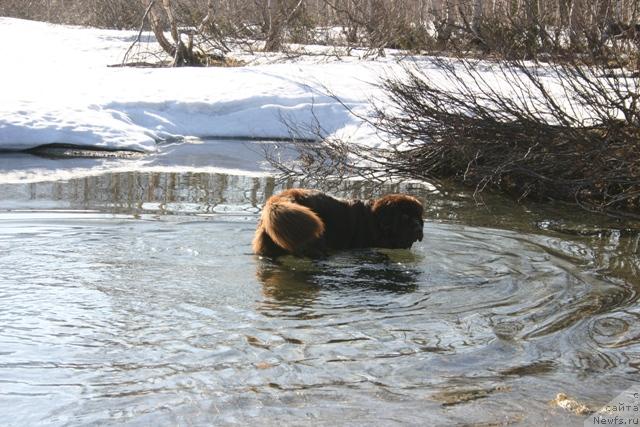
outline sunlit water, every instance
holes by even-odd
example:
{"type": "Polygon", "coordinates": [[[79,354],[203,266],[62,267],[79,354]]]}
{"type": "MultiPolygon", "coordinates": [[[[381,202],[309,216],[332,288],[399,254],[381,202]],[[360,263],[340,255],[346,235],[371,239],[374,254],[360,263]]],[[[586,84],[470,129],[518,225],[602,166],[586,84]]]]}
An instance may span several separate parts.
{"type": "MultiPolygon", "coordinates": [[[[469,424],[582,425],[584,418],[549,403],[561,391],[597,409],[640,378],[640,330],[638,301],[638,234],[634,225],[576,213],[573,217],[499,201],[490,209],[477,207],[465,194],[429,195],[419,188],[407,188],[429,204],[424,241],[407,250],[366,250],[336,253],[321,261],[284,258],[276,262],[251,255],[250,245],[260,206],[268,195],[282,188],[271,179],[214,174],[119,173],[62,181],[0,186],[0,425],[43,425],[454,425],[469,424]]],[[[343,185],[341,196],[370,196],[367,187],[343,185]]]]}

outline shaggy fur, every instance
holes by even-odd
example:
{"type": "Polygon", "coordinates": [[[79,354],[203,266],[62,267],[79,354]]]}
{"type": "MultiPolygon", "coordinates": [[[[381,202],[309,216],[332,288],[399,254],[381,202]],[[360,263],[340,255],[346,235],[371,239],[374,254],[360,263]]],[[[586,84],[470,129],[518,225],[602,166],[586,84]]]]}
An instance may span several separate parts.
{"type": "Polygon", "coordinates": [[[340,200],[317,191],[305,189],[290,189],[268,199],[263,209],[253,242],[253,253],[273,257],[286,254],[293,254],[303,256],[315,256],[324,254],[328,250],[372,247],[391,248],[410,248],[414,242],[423,238],[423,207],[417,199],[407,195],[393,194],[374,200],[340,200]]]}

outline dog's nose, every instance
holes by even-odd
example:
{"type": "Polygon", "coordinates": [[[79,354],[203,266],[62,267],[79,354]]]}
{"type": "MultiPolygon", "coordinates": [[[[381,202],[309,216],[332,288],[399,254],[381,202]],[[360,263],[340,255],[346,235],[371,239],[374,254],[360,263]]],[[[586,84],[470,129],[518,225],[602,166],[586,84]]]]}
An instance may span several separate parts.
{"type": "Polygon", "coordinates": [[[415,229],[418,242],[423,240],[423,227],[421,223],[417,221],[416,220],[415,229]]]}

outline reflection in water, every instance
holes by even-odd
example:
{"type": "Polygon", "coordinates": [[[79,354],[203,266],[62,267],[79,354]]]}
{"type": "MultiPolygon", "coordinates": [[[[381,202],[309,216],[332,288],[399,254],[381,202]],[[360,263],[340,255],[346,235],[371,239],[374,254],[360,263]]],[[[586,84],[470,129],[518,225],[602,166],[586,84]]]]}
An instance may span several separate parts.
{"type": "Polygon", "coordinates": [[[256,275],[258,280],[262,285],[262,291],[266,300],[275,302],[274,306],[277,307],[282,303],[291,308],[298,308],[303,309],[311,306],[320,290],[320,286],[313,274],[313,266],[312,261],[292,258],[295,264],[285,267],[279,263],[267,260],[260,262],[257,267],[256,275]]]}
{"type": "MultiPolygon", "coordinates": [[[[0,185],[0,192],[7,201],[26,202],[37,202],[50,203],[54,207],[61,207],[76,209],[97,209],[108,212],[132,214],[153,213],[161,214],[217,213],[226,212],[230,208],[240,208],[252,212],[270,196],[287,188],[301,185],[291,180],[279,183],[272,177],[252,177],[237,175],[195,173],[123,172],[84,177],[67,181],[41,182],[19,185],[0,185]]],[[[368,198],[376,196],[372,184],[362,183],[344,183],[336,190],[340,196],[351,198],[368,198]]],[[[392,185],[377,191],[398,192],[412,187],[404,185],[392,185]]],[[[427,190],[422,187],[422,193],[426,194],[427,190]]]]}
{"type": "Polygon", "coordinates": [[[295,314],[304,316],[305,309],[312,307],[318,295],[322,293],[377,293],[401,294],[415,291],[419,280],[420,271],[392,259],[393,252],[403,255],[409,251],[402,250],[381,252],[376,250],[358,250],[345,253],[340,253],[329,258],[319,260],[301,259],[291,256],[280,257],[276,260],[261,259],[257,268],[257,278],[262,283],[266,310],[277,310],[279,315],[283,309],[287,311],[292,307],[303,310],[295,314]]]}
{"type": "MultiPolygon", "coordinates": [[[[274,193],[298,183],[220,174],[146,172],[110,174],[58,182],[0,185],[0,411],[9,425],[82,425],[93,424],[178,425],[375,424],[462,425],[467,423],[549,425],[582,424],[582,418],[547,404],[561,391],[596,408],[640,378],[640,326],[637,225],[534,206],[512,205],[511,201],[487,200],[489,208],[476,206],[464,193],[434,194],[420,187],[394,186],[379,191],[406,191],[417,195],[428,205],[425,239],[410,250],[366,250],[334,253],[324,259],[260,259],[249,252],[260,204],[274,193]]],[[[364,198],[380,195],[364,183],[342,183],[340,196],[364,198]]]]}
{"type": "MultiPolygon", "coordinates": [[[[256,213],[265,199],[282,190],[303,185],[295,181],[278,182],[272,177],[250,177],[238,175],[199,173],[127,172],[123,173],[109,173],[64,181],[42,182],[19,185],[0,185],[0,195],[3,201],[0,207],[10,208],[15,206],[37,208],[94,209],[109,212],[139,215],[149,213],[161,215],[180,214],[256,213]]],[[[564,206],[542,205],[516,205],[510,200],[490,195],[485,196],[485,205],[478,206],[475,200],[466,193],[454,190],[446,194],[438,194],[421,185],[391,185],[379,189],[365,182],[343,182],[335,186],[334,194],[341,197],[366,199],[392,192],[408,192],[415,195],[425,203],[427,219],[458,222],[474,226],[495,227],[517,230],[527,233],[542,231],[569,240],[571,244],[580,243],[594,252],[595,261],[604,274],[613,275],[632,283],[640,274],[638,258],[640,254],[640,223],[569,211],[564,206]]]]}
{"type": "MultiPolygon", "coordinates": [[[[176,214],[255,214],[268,197],[285,189],[305,185],[296,181],[277,182],[274,178],[202,173],[127,172],[123,173],[109,173],[64,181],[42,182],[19,185],[0,185],[1,208],[10,208],[15,206],[36,208],[95,209],[107,212],[139,215],[151,213],[159,215],[176,214]]],[[[640,232],[640,223],[588,214],[582,211],[573,213],[562,206],[528,204],[516,205],[510,200],[488,194],[480,207],[468,193],[453,190],[446,194],[436,194],[427,187],[416,184],[390,185],[379,189],[365,182],[343,182],[332,186],[334,194],[340,197],[366,199],[393,192],[409,192],[425,202],[427,220],[464,223],[473,226],[505,228],[530,233],[544,232],[562,238],[561,243],[574,246],[561,249],[571,251],[586,247],[594,253],[595,262],[605,275],[613,275],[632,284],[640,274],[640,232]]],[[[585,254],[575,253],[579,258],[585,254]]]]}

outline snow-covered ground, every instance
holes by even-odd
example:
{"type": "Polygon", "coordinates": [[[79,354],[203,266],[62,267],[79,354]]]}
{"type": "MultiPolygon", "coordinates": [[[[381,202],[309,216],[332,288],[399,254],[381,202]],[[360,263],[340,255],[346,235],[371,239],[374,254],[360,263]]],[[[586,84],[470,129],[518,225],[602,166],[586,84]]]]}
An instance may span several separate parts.
{"type": "Polygon", "coordinates": [[[288,137],[290,133],[285,123],[313,124],[316,118],[327,133],[375,144],[372,129],[353,116],[337,101],[327,95],[327,89],[339,96],[343,102],[357,113],[366,113],[369,99],[377,91],[372,84],[390,67],[391,61],[337,61],[321,63],[313,59],[231,68],[184,68],[176,69],[108,67],[119,63],[136,35],[134,31],[118,31],[64,26],[0,17],[0,38],[13,41],[3,45],[3,62],[0,74],[0,150],[22,150],[45,144],[60,143],[106,148],[155,152],[158,142],[182,136],[272,138],[288,137]]]}
{"type": "MultiPolygon", "coordinates": [[[[117,167],[140,169],[174,167],[238,171],[254,174],[268,170],[261,156],[255,155],[255,144],[241,142],[287,138],[291,136],[291,124],[296,125],[297,137],[315,138],[318,134],[308,131],[319,125],[324,136],[335,136],[351,142],[377,146],[385,141],[370,124],[360,118],[370,115],[373,99],[378,106],[385,106],[385,94],[377,85],[383,77],[403,73],[403,64],[392,55],[374,60],[360,60],[355,56],[303,55],[293,60],[277,60],[267,55],[240,56],[249,64],[243,67],[175,68],[144,68],[118,67],[138,33],[134,31],[121,31],[65,26],[0,17],[0,38],[12,41],[3,44],[0,74],[0,152],[20,151],[48,144],[70,144],[83,147],[145,152],[143,158],[115,161],[42,162],[35,166],[27,157],[0,156],[0,182],[30,181],[68,175],[73,168],[79,174],[91,174],[117,167]],[[174,145],[180,140],[184,146],[174,145]]],[[[526,91],[517,93],[507,80],[527,80],[504,72],[494,64],[482,62],[476,70],[487,94],[502,93],[518,102],[531,103],[526,91]]],[[[427,57],[412,58],[425,73],[426,78],[441,89],[455,90],[456,83],[451,74],[427,57]]],[[[557,102],[566,103],[567,95],[550,70],[541,70],[549,90],[557,94],[557,102]]],[[[465,75],[464,67],[455,66],[455,74],[465,75]]],[[[574,105],[567,105],[573,115],[581,113],[574,105]]],[[[310,46],[307,50],[314,53],[323,48],[310,46]]],[[[157,48],[156,43],[149,43],[146,48],[157,48]]]]}

